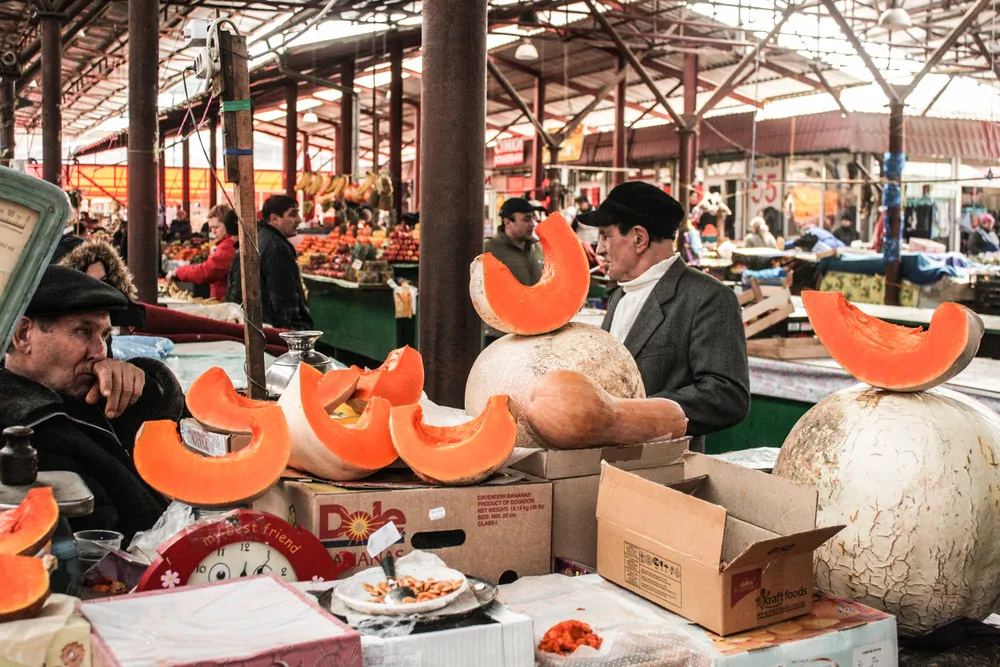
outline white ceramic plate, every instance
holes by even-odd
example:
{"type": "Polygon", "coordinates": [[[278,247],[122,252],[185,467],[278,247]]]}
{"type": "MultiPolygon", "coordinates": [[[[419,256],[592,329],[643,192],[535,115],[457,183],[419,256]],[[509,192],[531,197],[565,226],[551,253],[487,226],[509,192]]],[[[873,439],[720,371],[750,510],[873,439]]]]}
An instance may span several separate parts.
{"type": "Polygon", "coordinates": [[[442,608],[446,606],[468,588],[468,582],[462,573],[453,569],[442,567],[422,567],[410,568],[403,566],[397,568],[397,577],[408,576],[423,580],[432,579],[437,581],[446,580],[461,580],[462,584],[457,590],[447,595],[433,600],[404,604],[373,603],[371,595],[364,589],[363,584],[375,585],[385,580],[385,575],[381,568],[372,568],[356,575],[336,587],[335,594],[345,605],[359,612],[374,615],[407,615],[424,613],[442,608]]]}

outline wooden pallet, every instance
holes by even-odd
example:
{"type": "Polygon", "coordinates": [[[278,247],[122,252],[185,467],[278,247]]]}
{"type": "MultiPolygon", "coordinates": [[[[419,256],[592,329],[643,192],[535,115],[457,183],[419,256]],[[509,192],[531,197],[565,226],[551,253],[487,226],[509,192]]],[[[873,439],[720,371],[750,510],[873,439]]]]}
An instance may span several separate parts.
{"type": "Polygon", "coordinates": [[[778,338],[772,338],[752,339],[747,341],[748,356],[780,360],[790,360],[828,358],[830,355],[819,339],[814,337],[778,338]]]}
{"type": "Polygon", "coordinates": [[[748,339],[760,332],[782,321],[794,312],[794,307],[791,300],[791,293],[787,284],[780,286],[762,286],[756,280],[752,280],[750,288],[739,295],[745,334],[748,339]]]}

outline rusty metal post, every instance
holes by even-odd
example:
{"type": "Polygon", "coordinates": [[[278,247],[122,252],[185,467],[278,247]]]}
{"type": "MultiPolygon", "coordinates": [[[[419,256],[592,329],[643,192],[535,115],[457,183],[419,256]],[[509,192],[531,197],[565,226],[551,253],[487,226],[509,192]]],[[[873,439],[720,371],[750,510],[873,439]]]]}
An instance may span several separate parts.
{"type": "Polygon", "coordinates": [[[128,246],[129,267],[134,276],[140,300],[150,304],[157,303],[157,283],[160,261],[157,222],[158,218],[157,195],[158,158],[157,154],[158,136],[157,104],[158,92],[159,10],[157,0],[128,0],[129,121],[127,174],[128,182],[128,217],[129,223],[128,246]]]}
{"type": "Polygon", "coordinates": [[[904,106],[901,96],[890,100],[889,135],[889,149],[883,169],[885,178],[889,181],[885,186],[883,194],[885,204],[887,208],[884,230],[883,255],[885,263],[885,291],[884,304],[889,305],[899,305],[901,281],[900,276],[900,258],[902,238],[901,229],[901,209],[902,187],[900,181],[905,161],[905,129],[904,106]]]}
{"type": "MultiPolygon", "coordinates": [[[[624,169],[626,161],[626,139],[625,116],[627,81],[627,77],[623,77],[617,85],[615,96],[615,122],[613,134],[613,167],[617,170],[613,172],[613,180],[614,186],[623,183],[626,179],[626,173],[620,170],[624,169]]],[[[618,65],[618,70],[622,71],[627,65],[623,56],[619,56],[618,65]]]]}
{"type": "MultiPolygon", "coordinates": [[[[545,177],[544,166],[544,155],[547,145],[543,137],[536,132],[532,145],[531,163],[532,167],[532,186],[534,190],[534,197],[538,197],[545,177]]],[[[534,100],[534,113],[537,118],[544,119],[545,115],[545,100],[546,84],[544,78],[540,76],[535,79],[534,100]]]]}
{"type": "Polygon", "coordinates": [[[421,217],[421,246],[425,249],[419,277],[419,345],[427,371],[425,388],[430,400],[452,407],[463,407],[465,381],[482,345],[482,323],[468,298],[456,298],[456,289],[469,283],[471,261],[482,252],[485,190],[485,162],[484,147],[486,106],[487,0],[437,0],[423,5],[423,62],[421,116],[424,138],[421,154],[421,168],[426,197],[434,203],[421,217]],[[461,97],[463,104],[454,104],[461,97]]]}
{"type": "Polygon", "coordinates": [[[297,144],[298,130],[297,126],[298,116],[297,106],[298,88],[297,82],[291,80],[286,87],[286,109],[284,151],[284,183],[286,195],[295,199],[296,195],[294,187],[296,182],[297,166],[297,156],[298,148],[297,144]]]}
{"type": "Polygon", "coordinates": [[[60,15],[53,13],[40,13],[42,76],[42,95],[43,179],[56,185],[61,185],[62,164],[61,126],[62,64],[62,43],[60,15]]]}
{"type": "Polygon", "coordinates": [[[393,199],[392,208],[396,215],[398,220],[403,210],[402,154],[403,134],[403,74],[402,70],[403,56],[403,47],[397,31],[393,31],[390,37],[390,72],[391,76],[390,89],[389,130],[389,170],[393,185],[393,199]]]}
{"type": "MultiPolygon", "coordinates": [[[[336,161],[338,173],[349,175],[353,173],[354,152],[358,150],[358,146],[354,145],[354,123],[355,115],[354,111],[355,101],[353,96],[344,93],[340,100],[341,117],[336,144],[336,161]]],[[[341,63],[340,82],[342,87],[349,90],[353,90],[355,69],[353,60],[341,63]]]]}
{"type": "Polygon", "coordinates": [[[696,111],[698,84],[697,78],[698,68],[697,54],[685,53],[683,74],[684,110],[682,118],[684,122],[677,127],[679,143],[678,160],[679,164],[678,173],[677,198],[686,213],[690,213],[691,205],[691,189],[694,183],[698,158],[697,151],[696,111]]]}
{"type": "Polygon", "coordinates": [[[15,104],[15,94],[14,79],[6,77],[0,77],[0,166],[9,166],[14,156],[15,140],[14,108],[15,104]]]}
{"type": "Polygon", "coordinates": [[[181,146],[182,150],[182,202],[181,206],[190,220],[192,212],[191,207],[191,175],[190,152],[190,137],[185,137],[182,142],[181,146]]]}
{"type": "Polygon", "coordinates": [[[162,138],[159,142],[157,150],[158,180],[159,205],[165,213],[167,199],[166,195],[167,191],[166,182],[166,171],[165,148],[162,138]]]}
{"type": "Polygon", "coordinates": [[[378,172],[380,168],[380,158],[379,149],[381,142],[380,115],[373,110],[371,115],[372,121],[372,172],[378,172]]]}
{"type": "Polygon", "coordinates": [[[414,118],[415,150],[415,155],[413,165],[413,211],[419,211],[421,202],[421,175],[420,164],[422,151],[421,146],[421,113],[418,105],[414,118]]]}
{"type": "Polygon", "coordinates": [[[209,158],[207,186],[209,190],[209,209],[214,208],[218,203],[218,188],[216,182],[215,175],[217,172],[218,158],[217,154],[218,132],[218,117],[216,113],[212,113],[209,118],[208,129],[209,127],[209,158]]]}

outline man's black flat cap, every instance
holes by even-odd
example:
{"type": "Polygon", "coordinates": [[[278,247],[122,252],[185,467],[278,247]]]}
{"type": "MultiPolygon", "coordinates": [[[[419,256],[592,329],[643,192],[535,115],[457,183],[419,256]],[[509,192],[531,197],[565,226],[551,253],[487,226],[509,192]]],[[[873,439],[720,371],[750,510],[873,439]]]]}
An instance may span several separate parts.
{"type": "Polygon", "coordinates": [[[75,313],[103,311],[114,313],[122,312],[128,307],[128,301],[124,294],[117,289],[75,269],[51,264],[46,269],[36,291],[31,300],[26,312],[28,316],[39,315],[56,316],[75,313]]]}

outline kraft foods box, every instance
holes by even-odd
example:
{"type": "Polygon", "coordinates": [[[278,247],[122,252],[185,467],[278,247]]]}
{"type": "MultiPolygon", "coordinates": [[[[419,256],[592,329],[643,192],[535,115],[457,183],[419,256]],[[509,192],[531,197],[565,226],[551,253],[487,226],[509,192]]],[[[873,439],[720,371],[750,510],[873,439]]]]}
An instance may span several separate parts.
{"type": "Polygon", "coordinates": [[[491,582],[511,581],[522,576],[547,574],[550,570],[552,514],[552,483],[517,471],[502,471],[482,485],[463,487],[439,487],[420,482],[409,470],[384,470],[362,482],[336,483],[306,479],[283,479],[253,504],[254,509],[272,513],[316,534],[338,564],[348,565],[343,577],[377,564],[366,551],[367,540],[372,533],[392,521],[402,536],[391,552],[397,559],[416,548],[436,554],[451,567],[491,582]]]}
{"type": "Polygon", "coordinates": [[[602,470],[598,501],[598,571],[601,576],[720,635],[728,635],[810,613],[813,599],[813,551],[844,526],[816,527],[817,490],[693,452],[683,456],[684,481],[664,486],[606,464],[602,470]]]}

